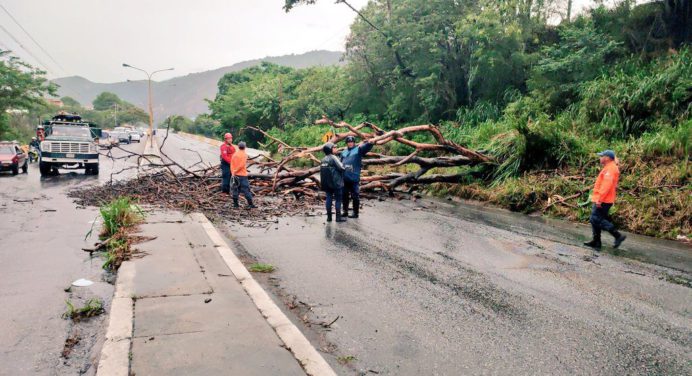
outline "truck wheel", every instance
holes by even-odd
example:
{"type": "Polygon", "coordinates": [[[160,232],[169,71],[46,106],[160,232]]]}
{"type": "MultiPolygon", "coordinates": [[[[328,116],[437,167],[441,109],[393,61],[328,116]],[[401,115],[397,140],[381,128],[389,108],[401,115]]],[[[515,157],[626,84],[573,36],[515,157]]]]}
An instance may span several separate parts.
{"type": "Polygon", "coordinates": [[[99,165],[97,164],[88,164],[87,166],[86,164],[85,173],[87,174],[94,175],[98,175],[99,173],[99,165]]]}
{"type": "Polygon", "coordinates": [[[45,162],[39,162],[39,168],[41,176],[47,176],[51,175],[52,171],[52,168],[50,164],[45,162]]]}
{"type": "Polygon", "coordinates": [[[26,174],[27,172],[28,174],[28,162],[29,161],[25,160],[25,163],[22,168],[22,173],[26,174]]]}

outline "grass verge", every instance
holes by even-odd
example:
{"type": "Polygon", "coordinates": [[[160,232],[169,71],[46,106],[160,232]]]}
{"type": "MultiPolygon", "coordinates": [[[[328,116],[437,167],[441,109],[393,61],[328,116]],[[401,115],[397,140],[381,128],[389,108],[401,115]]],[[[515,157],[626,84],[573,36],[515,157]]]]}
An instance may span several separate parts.
{"type": "Polygon", "coordinates": [[[72,302],[68,300],[66,301],[67,309],[65,313],[63,314],[63,318],[68,319],[75,321],[80,321],[80,320],[96,316],[104,313],[103,302],[99,299],[93,298],[89,299],[83,307],[76,307],[72,302]]]}
{"type": "Polygon", "coordinates": [[[249,270],[252,272],[263,273],[270,273],[272,272],[276,269],[273,265],[261,263],[254,263],[249,266],[249,270]]]}

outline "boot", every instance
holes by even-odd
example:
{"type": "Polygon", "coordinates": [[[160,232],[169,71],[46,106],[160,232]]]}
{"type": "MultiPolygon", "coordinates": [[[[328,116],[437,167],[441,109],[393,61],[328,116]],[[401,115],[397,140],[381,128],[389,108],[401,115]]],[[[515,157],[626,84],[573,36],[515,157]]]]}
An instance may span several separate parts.
{"type": "Polygon", "coordinates": [[[347,217],[340,215],[337,211],[336,218],[336,222],[346,222],[347,218],[347,217]]]}
{"type": "Polygon", "coordinates": [[[353,202],[353,214],[347,217],[352,218],[358,218],[359,216],[359,199],[354,199],[353,202]]]}
{"type": "Polygon", "coordinates": [[[610,232],[611,234],[615,239],[613,247],[617,249],[622,243],[626,238],[626,236],[621,234],[616,230],[614,230],[610,232]]]}
{"type": "MultiPolygon", "coordinates": [[[[330,211],[328,212],[327,213],[327,222],[332,222],[332,212],[330,211]]],[[[340,216],[337,211],[337,217],[340,218],[340,216]]]]}
{"type": "Polygon", "coordinates": [[[348,202],[347,202],[343,204],[341,215],[343,217],[348,217],[348,202]]]}
{"type": "Polygon", "coordinates": [[[250,209],[257,208],[257,205],[256,207],[251,199],[249,200],[248,201],[247,209],[250,209]]]}
{"type": "Polygon", "coordinates": [[[589,242],[582,243],[584,244],[584,245],[595,249],[596,250],[600,250],[602,246],[601,239],[597,237],[593,237],[595,238],[589,242]]]}
{"type": "Polygon", "coordinates": [[[233,198],[233,208],[239,208],[239,203],[238,198],[233,198]]]}

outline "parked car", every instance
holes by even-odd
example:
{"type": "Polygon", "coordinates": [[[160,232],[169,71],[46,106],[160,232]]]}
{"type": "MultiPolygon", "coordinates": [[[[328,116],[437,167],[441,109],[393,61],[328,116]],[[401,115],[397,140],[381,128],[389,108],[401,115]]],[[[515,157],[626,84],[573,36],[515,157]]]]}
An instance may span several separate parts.
{"type": "Polygon", "coordinates": [[[28,165],[29,161],[28,154],[24,152],[16,141],[6,141],[4,142],[0,142],[0,171],[12,171],[12,175],[17,175],[21,167],[23,173],[28,173],[28,165]]]}
{"type": "Polygon", "coordinates": [[[129,134],[131,142],[135,142],[136,141],[137,143],[141,142],[141,136],[138,131],[134,130],[128,130],[127,134],[128,133],[129,134]]]}

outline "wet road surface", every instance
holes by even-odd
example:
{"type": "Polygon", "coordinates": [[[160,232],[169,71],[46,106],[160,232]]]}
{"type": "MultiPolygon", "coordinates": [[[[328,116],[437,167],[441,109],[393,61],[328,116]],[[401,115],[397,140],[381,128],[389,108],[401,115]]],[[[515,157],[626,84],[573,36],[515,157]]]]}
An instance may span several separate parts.
{"type": "MultiPolygon", "coordinates": [[[[452,209],[440,203],[366,201],[362,218],[343,224],[326,224],[323,218],[301,217],[282,219],[267,228],[248,228],[230,224],[224,226],[247,262],[262,261],[278,267],[274,273],[258,278],[340,374],[427,375],[490,374],[688,374],[692,373],[692,288],[670,282],[672,275],[690,279],[688,273],[605,254],[595,258],[592,252],[555,237],[531,235],[556,232],[553,226],[525,223],[526,217],[505,212],[512,225],[499,227],[469,215],[474,209],[459,205],[452,209]]],[[[0,232],[3,242],[0,263],[0,289],[4,303],[0,324],[9,334],[0,337],[2,367],[0,374],[74,374],[77,367],[65,367],[59,357],[69,324],[60,318],[67,294],[61,290],[74,279],[84,277],[99,281],[101,262],[90,261],[81,250],[85,227],[97,215],[94,209],[77,209],[64,194],[68,187],[96,183],[96,178],[72,175],[40,180],[34,168],[28,176],[0,177],[2,200],[0,232]],[[13,200],[35,199],[33,204],[13,200]]],[[[218,164],[218,147],[171,134],[163,151],[187,167],[200,161],[218,164]]],[[[106,169],[117,170],[132,162],[120,161],[109,168],[105,162],[99,180],[108,180],[106,169]]],[[[648,240],[647,247],[665,246],[662,242],[648,240]]],[[[111,291],[89,291],[93,294],[109,295],[111,291]]]]}
{"type": "MultiPolygon", "coordinates": [[[[502,211],[497,218],[480,217],[478,206],[427,201],[371,201],[366,201],[362,218],[342,224],[325,223],[324,218],[308,217],[285,218],[262,229],[229,224],[225,228],[247,263],[258,261],[274,265],[278,269],[269,276],[257,275],[258,279],[326,356],[339,374],[434,375],[485,374],[662,374],[692,374],[692,288],[671,282],[673,276],[690,281],[690,247],[633,235],[621,252],[653,253],[662,248],[669,254],[688,256],[662,263],[676,266],[671,269],[605,253],[599,256],[580,246],[574,236],[584,229],[564,221],[536,221],[519,214],[502,211]]],[[[208,162],[218,163],[217,148],[173,134],[167,141],[173,156],[189,165],[200,159],[190,151],[175,153],[174,149],[193,148],[208,162]]]]}
{"type": "MultiPolygon", "coordinates": [[[[98,213],[96,208],[78,208],[66,194],[68,190],[110,180],[110,174],[134,163],[132,159],[112,161],[102,157],[99,177],[86,175],[82,170],[61,170],[59,176],[41,177],[36,163],[30,165],[28,174],[0,174],[0,294],[2,301],[0,305],[0,375],[58,375],[93,374],[92,357],[98,354],[105,317],[101,316],[76,325],[60,317],[66,310],[66,300],[80,302],[93,297],[101,298],[108,304],[112,295],[112,286],[103,280],[102,259],[92,259],[80,248],[91,246],[97,239],[95,234],[86,241],[85,237],[98,213]],[[60,357],[68,336],[78,336],[81,340],[72,350],[71,356],[67,359],[60,357]],[[95,282],[92,286],[79,288],[73,287],[71,292],[64,291],[75,279],[85,278],[95,282]]],[[[144,145],[133,144],[124,146],[127,150],[141,151],[144,145]]],[[[124,152],[114,151],[114,156],[124,156],[124,152]]]]}
{"type": "Polygon", "coordinates": [[[266,283],[312,330],[319,348],[335,355],[329,358],[342,375],[373,371],[387,375],[532,374],[691,374],[692,288],[667,282],[668,269],[605,255],[593,259],[591,251],[465,220],[432,208],[423,210],[414,202],[369,202],[360,219],[341,224],[325,224],[323,218],[285,218],[273,227],[260,229],[231,225],[231,233],[249,257],[278,267],[266,283]],[[340,319],[327,331],[319,323],[328,323],[340,315],[340,319]],[[352,356],[356,358],[344,367],[337,362],[352,356]]]}

